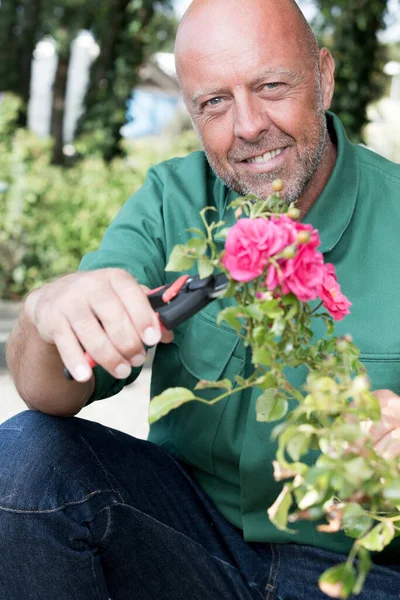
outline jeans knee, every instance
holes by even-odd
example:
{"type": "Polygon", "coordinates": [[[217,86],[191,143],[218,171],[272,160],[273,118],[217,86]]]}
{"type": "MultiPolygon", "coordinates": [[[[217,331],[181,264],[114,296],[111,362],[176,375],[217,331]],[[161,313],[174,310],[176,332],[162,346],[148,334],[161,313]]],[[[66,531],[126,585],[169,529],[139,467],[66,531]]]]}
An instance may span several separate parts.
{"type": "Polygon", "coordinates": [[[55,417],[29,410],[21,413],[0,425],[0,509],[23,511],[45,511],[52,510],[85,497],[92,487],[91,482],[81,481],[77,474],[81,470],[85,471],[85,460],[88,453],[82,440],[79,419],[55,417]]]}

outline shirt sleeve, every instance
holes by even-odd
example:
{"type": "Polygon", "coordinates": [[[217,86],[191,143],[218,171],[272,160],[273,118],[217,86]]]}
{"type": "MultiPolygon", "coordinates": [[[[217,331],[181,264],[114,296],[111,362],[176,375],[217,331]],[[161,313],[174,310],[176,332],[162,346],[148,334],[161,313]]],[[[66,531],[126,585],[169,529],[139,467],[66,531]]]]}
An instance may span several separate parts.
{"type": "MultiPolygon", "coordinates": [[[[156,166],[149,170],[144,184],[123,206],[105,233],[98,250],[84,256],[79,266],[78,271],[88,271],[107,268],[121,268],[130,273],[141,285],[147,285],[151,290],[164,284],[165,256],[165,231],[163,217],[163,184],[158,175],[156,166]]],[[[94,369],[96,383],[94,393],[88,403],[115,395],[136,379],[141,372],[141,368],[133,368],[130,376],[124,380],[117,380],[100,366],[94,369]]]]}

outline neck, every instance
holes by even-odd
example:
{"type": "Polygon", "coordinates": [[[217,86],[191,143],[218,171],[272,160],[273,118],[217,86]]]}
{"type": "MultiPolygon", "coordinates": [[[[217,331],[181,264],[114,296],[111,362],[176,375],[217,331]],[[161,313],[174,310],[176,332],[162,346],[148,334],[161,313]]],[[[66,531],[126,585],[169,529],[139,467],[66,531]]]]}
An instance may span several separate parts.
{"type": "Polygon", "coordinates": [[[333,170],[337,156],[337,149],[328,134],[327,143],[319,166],[316,173],[312,179],[307,185],[304,192],[297,202],[297,205],[301,212],[301,219],[303,219],[317,200],[327,183],[333,170]]]}

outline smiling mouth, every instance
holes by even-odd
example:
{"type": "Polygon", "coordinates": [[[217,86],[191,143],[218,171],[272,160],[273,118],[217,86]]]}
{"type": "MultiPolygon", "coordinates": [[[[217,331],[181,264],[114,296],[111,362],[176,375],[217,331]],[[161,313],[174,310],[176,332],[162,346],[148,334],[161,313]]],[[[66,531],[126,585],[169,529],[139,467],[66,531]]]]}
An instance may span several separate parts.
{"type": "Polygon", "coordinates": [[[242,162],[250,164],[265,164],[269,162],[274,158],[280,155],[285,149],[286,148],[281,148],[266,153],[262,155],[247,159],[243,161],[242,162]]]}

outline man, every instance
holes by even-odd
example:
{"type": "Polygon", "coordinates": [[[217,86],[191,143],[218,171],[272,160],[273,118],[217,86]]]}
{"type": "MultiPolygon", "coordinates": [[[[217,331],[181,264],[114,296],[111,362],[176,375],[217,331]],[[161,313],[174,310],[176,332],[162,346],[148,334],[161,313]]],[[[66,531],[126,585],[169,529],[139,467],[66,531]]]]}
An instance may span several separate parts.
{"type": "MultiPolygon", "coordinates": [[[[299,523],[297,536],[280,532],[269,523],[266,510],[280,491],[273,479],[271,463],[275,452],[268,425],[255,422],[256,391],[237,394],[211,408],[200,404],[181,407],[151,427],[150,444],[74,417],[86,403],[113,395],[136,377],[145,358],[144,346],[158,345],[153,368],[152,395],[172,386],[194,387],[199,378],[213,379],[251,373],[251,358],[232,328],[216,326],[216,316],[225,301],[216,301],[173,333],[162,333],[146,297],[146,290],[173,281],[176,275],[163,272],[172,247],[189,239],[188,227],[202,226],[199,213],[207,204],[216,207],[218,216],[233,224],[233,214],[226,206],[239,194],[251,192],[265,198],[270,194],[272,181],[280,176],[285,182],[284,198],[289,202],[296,200],[305,222],[312,222],[320,231],[325,259],[335,264],[344,293],[353,301],[352,314],[337,326],[338,333],[352,333],[388,417],[376,438],[386,443],[395,427],[400,379],[400,329],[396,299],[400,294],[400,281],[393,269],[399,261],[394,243],[399,215],[400,168],[347,140],[342,125],[329,109],[334,87],[334,61],[326,49],[319,50],[309,28],[293,0],[195,0],[181,23],[176,42],[177,69],[185,101],[206,152],[173,160],[152,168],[142,189],[128,201],[106,233],[99,250],[84,257],[79,272],[50,283],[28,296],[10,340],[7,357],[18,390],[30,409],[0,427],[0,585],[1,599],[118,599],[323,599],[316,582],[323,570],[342,561],[351,543],[341,534],[318,534],[311,523],[299,523]],[[84,360],[83,346],[101,366],[94,375],[84,360]],[[71,383],[62,377],[65,364],[77,381],[71,383]]],[[[391,553],[372,572],[360,599],[398,598],[398,567],[391,553]]],[[[306,375],[300,369],[290,374],[291,382],[300,387],[306,375]]]]}

